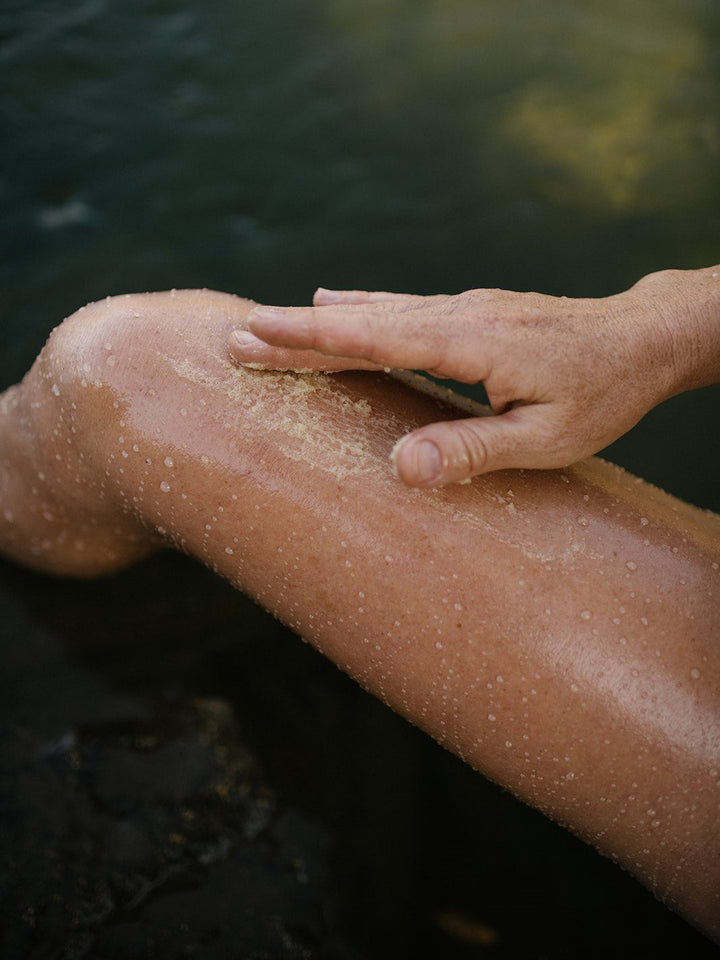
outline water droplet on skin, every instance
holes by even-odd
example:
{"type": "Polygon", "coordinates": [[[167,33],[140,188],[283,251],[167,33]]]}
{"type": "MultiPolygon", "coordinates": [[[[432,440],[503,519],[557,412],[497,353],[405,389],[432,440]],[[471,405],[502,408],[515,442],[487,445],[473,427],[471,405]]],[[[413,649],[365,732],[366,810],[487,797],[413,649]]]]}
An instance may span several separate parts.
{"type": "Polygon", "coordinates": [[[170,484],[166,481],[162,481],[160,484],[160,490],[165,493],[167,493],[171,490],[170,484]]]}
{"type": "Polygon", "coordinates": [[[690,677],[694,680],[698,680],[701,676],[700,672],[697,668],[693,668],[690,672],[690,677]]]}
{"type": "Polygon", "coordinates": [[[174,466],[174,462],[172,458],[168,456],[164,459],[164,463],[166,467],[171,468],[175,467],[174,466]]]}
{"type": "Polygon", "coordinates": [[[489,722],[495,722],[496,718],[496,717],[494,714],[490,713],[487,718],[489,722]]]}
{"type": "Polygon", "coordinates": [[[625,565],[626,565],[627,569],[631,571],[636,571],[637,569],[637,564],[633,561],[627,561],[625,565]]]}
{"type": "Polygon", "coordinates": [[[592,615],[590,611],[586,610],[585,610],[580,613],[580,615],[581,619],[586,620],[590,620],[592,615]]]}

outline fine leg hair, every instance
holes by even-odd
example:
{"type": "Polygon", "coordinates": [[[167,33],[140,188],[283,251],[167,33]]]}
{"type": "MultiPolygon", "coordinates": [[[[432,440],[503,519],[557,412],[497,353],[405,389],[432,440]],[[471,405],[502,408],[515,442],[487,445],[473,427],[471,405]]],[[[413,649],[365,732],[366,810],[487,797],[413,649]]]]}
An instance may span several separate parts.
{"type": "Polygon", "coordinates": [[[199,559],[251,595],[373,693],[486,775],[612,857],[708,935],[720,939],[720,592],[720,518],[685,504],[596,458],[561,471],[495,473],[438,491],[409,490],[393,475],[388,456],[397,437],[417,426],[460,413],[382,374],[309,375],[261,372],[232,366],[224,348],[231,329],[242,325],[251,303],[207,290],[121,297],[88,306],[59,326],[22,384],[7,391],[0,402],[1,487],[0,551],[18,561],[56,574],[85,576],[109,573],[160,547],[173,546],[199,559]]]}

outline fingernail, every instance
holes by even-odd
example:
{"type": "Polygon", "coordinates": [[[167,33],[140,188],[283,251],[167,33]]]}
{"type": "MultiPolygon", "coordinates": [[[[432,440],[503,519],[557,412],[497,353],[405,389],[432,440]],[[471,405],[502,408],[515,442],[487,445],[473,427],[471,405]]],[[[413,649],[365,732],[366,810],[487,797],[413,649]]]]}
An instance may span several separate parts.
{"type": "Polygon", "coordinates": [[[257,346],[262,342],[249,331],[241,330],[234,330],[231,335],[235,346],[246,348],[257,346]]]}
{"type": "Polygon", "coordinates": [[[256,306],[251,312],[249,316],[264,319],[276,319],[285,315],[286,313],[285,309],[281,307],[265,306],[256,306]]]}
{"type": "Polygon", "coordinates": [[[410,464],[410,470],[403,470],[402,473],[411,477],[413,483],[431,486],[440,482],[443,468],[443,458],[441,452],[435,443],[429,440],[420,440],[412,443],[409,452],[405,454],[405,462],[410,464]]]}
{"type": "Polygon", "coordinates": [[[326,288],[319,287],[316,292],[316,296],[322,299],[326,303],[333,303],[341,300],[342,296],[340,292],[331,290],[326,288]]]}

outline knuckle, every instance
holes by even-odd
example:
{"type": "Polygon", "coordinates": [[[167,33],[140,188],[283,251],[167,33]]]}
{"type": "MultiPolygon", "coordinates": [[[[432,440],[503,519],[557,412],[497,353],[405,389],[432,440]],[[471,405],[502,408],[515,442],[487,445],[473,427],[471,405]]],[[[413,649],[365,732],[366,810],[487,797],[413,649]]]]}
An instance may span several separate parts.
{"type": "Polygon", "coordinates": [[[476,474],[484,471],[490,461],[491,451],[477,421],[472,419],[459,420],[454,424],[452,465],[455,473],[460,470],[467,474],[476,474]]]}

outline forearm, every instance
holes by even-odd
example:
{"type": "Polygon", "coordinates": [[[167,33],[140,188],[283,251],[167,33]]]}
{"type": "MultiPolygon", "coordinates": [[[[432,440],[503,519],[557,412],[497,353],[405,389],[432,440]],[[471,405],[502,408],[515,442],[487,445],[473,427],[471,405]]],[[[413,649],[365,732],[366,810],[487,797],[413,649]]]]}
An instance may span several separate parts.
{"type": "Polygon", "coordinates": [[[408,490],[391,475],[387,459],[397,434],[450,412],[382,377],[307,378],[236,370],[224,358],[225,337],[248,312],[245,302],[211,293],[123,299],[93,308],[64,329],[73,349],[52,370],[60,397],[48,390],[49,379],[31,378],[23,388],[42,394],[52,423],[62,411],[70,448],[88,477],[87,500],[99,495],[105,529],[145,530],[148,546],[160,537],[202,560],[251,594],[376,694],[479,769],[612,855],[697,923],[718,935],[717,785],[707,774],[718,757],[718,519],[686,507],[595,460],[563,473],[502,473],[440,491],[408,490]]]}

